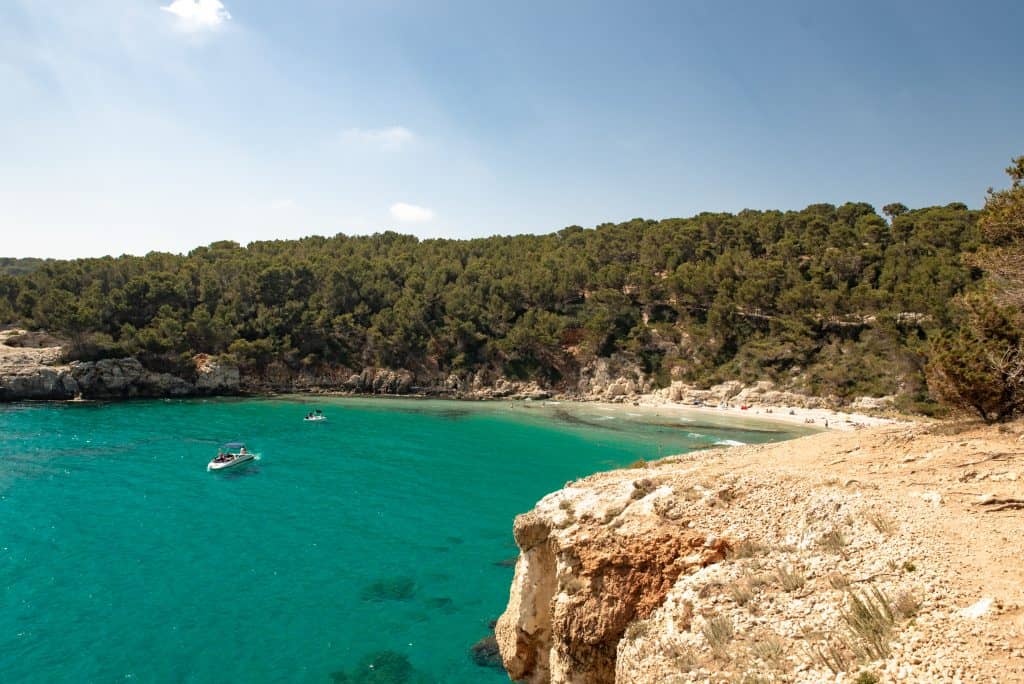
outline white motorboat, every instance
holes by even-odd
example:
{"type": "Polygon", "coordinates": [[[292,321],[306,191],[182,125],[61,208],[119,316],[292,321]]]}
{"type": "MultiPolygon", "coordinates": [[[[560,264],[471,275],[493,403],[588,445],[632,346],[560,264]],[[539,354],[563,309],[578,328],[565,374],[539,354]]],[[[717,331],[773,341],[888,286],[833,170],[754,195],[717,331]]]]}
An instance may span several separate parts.
{"type": "Polygon", "coordinates": [[[326,416],[325,416],[321,410],[316,410],[315,412],[311,412],[306,415],[303,420],[306,422],[322,422],[327,420],[326,416]]]}
{"type": "Polygon", "coordinates": [[[257,454],[247,451],[245,444],[240,442],[232,442],[223,445],[220,449],[218,455],[208,463],[208,471],[224,469],[257,459],[257,454]]]}

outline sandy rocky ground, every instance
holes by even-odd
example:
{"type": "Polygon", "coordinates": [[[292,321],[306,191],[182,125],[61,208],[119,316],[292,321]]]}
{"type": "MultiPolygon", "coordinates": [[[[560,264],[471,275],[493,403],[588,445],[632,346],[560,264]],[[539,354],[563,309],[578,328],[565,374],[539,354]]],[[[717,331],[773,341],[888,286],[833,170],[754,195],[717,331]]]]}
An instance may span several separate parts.
{"type": "Polygon", "coordinates": [[[36,366],[60,366],[63,351],[59,341],[42,334],[35,335],[20,329],[0,330],[0,370],[10,370],[36,366]],[[8,346],[7,341],[13,337],[29,337],[28,346],[8,346]]]}
{"type": "Polygon", "coordinates": [[[1024,498],[1024,421],[997,428],[968,423],[895,424],[849,432],[826,432],[780,444],[736,447],[667,458],[641,467],[599,474],[567,484],[516,520],[515,535],[521,549],[508,608],[497,624],[497,640],[511,677],[529,682],[1024,682],[1024,503],[1013,502],[1024,498]]]}

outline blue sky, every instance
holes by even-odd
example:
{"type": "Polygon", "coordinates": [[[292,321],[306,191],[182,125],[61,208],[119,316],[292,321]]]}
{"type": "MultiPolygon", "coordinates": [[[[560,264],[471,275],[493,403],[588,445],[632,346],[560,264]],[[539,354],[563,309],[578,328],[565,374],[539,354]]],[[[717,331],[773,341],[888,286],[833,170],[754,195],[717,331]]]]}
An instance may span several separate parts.
{"type": "Polygon", "coordinates": [[[313,0],[0,0],[0,256],[80,256],[186,250],[219,239],[250,240],[397,230],[425,237],[547,232],[569,225],[758,208],[798,209],[815,202],[863,201],[921,206],[959,201],[980,207],[986,187],[1006,185],[1002,171],[1012,156],[1024,153],[1024,96],[1019,29],[1024,23],[1024,2],[985,2],[785,2],[445,2],[313,0]]]}

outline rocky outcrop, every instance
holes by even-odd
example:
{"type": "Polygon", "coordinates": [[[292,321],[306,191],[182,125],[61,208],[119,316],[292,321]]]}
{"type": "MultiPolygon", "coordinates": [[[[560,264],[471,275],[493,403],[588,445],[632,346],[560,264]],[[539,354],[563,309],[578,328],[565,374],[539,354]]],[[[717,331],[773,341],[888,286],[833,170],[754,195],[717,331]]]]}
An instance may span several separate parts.
{"type": "Polygon", "coordinates": [[[704,389],[678,381],[673,381],[669,387],[656,391],[657,395],[671,401],[687,404],[701,403],[715,405],[723,403],[737,405],[833,409],[841,407],[843,402],[837,397],[831,396],[819,397],[778,389],[772,381],[761,381],[748,386],[733,380],[704,389]]]}
{"type": "Polygon", "coordinates": [[[370,394],[385,394],[398,395],[409,394],[413,387],[413,374],[407,370],[395,370],[383,368],[371,368],[367,367],[359,374],[352,374],[344,386],[348,391],[370,394]]]}
{"type": "Polygon", "coordinates": [[[894,409],[896,398],[895,396],[885,396],[883,397],[860,397],[851,402],[850,408],[855,411],[881,411],[894,409]]]}
{"type": "Polygon", "coordinates": [[[76,382],[82,397],[88,399],[112,399],[146,397],[182,397],[196,394],[195,386],[179,377],[166,373],[158,373],[146,370],[136,358],[122,358],[120,359],[105,359],[93,362],[76,362],[71,364],[69,372],[76,382]]]}
{"type": "Polygon", "coordinates": [[[724,559],[727,541],[680,524],[668,524],[654,515],[620,517],[626,509],[649,510],[668,493],[646,478],[636,479],[627,476],[600,488],[600,497],[588,486],[571,486],[542,500],[534,510],[515,519],[514,536],[522,554],[517,564],[508,608],[497,623],[496,634],[505,666],[513,680],[532,682],[585,682],[597,684],[615,681],[616,651],[627,626],[650,615],[661,603],[679,576],[724,559]]]}
{"type": "Polygon", "coordinates": [[[197,355],[194,359],[196,374],[194,385],[196,393],[204,395],[222,395],[238,393],[240,384],[240,373],[238,367],[231,364],[227,364],[214,357],[204,355],[197,355]]]}
{"type": "Polygon", "coordinates": [[[150,371],[135,358],[106,359],[95,361],[62,363],[62,350],[58,347],[13,347],[6,344],[12,336],[17,340],[27,335],[21,331],[6,331],[0,334],[0,401],[31,400],[66,400],[78,397],[89,399],[114,399],[144,397],[175,397],[234,394],[239,391],[239,372],[237,367],[206,355],[196,356],[194,378],[186,379],[172,374],[150,371]]]}
{"type": "Polygon", "coordinates": [[[553,391],[534,381],[511,380],[487,369],[483,369],[475,373],[450,374],[436,387],[428,390],[454,398],[476,400],[513,399],[528,399],[539,400],[553,397],[553,391]]]}
{"type": "Polygon", "coordinates": [[[31,400],[62,400],[75,398],[80,388],[75,380],[64,367],[31,366],[31,367],[0,370],[0,401],[31,400]]]}
{"type": "Polygon", "coordinates": [[[987,503],[1017,498],[1019,463],[999,459],[1019,450],[1023,423],[1015,428],[985,428],[950,439],[947,427],[895,426],[854,433],[826,433],[774,445],[749,446],[670,457],[641,467],[597,474],[568,484],[516,519],[513,530],[520,552],[506,610],[497,623],[496,636],[502,659],[512,679],[536,684],[642,684],[757,681],[802,683],[866,681],[939,682],[1024,681],[1024,644],[1019,635],[1024,570],[1005,561],[1024,552],[1017,530],[1020,516],[985,514],[987,503]],[[988,497],[962,499],[966,481],[995,492],[988,497]]]}
{"type": "Polygon", "coordinates": [[[596,359],[581,369],[580,377],[576,385],[576,391],[581,398],[591,400],[615,402],[652,391],[654,386],[652,381],[636,363],[617,357],[596,359]]]}

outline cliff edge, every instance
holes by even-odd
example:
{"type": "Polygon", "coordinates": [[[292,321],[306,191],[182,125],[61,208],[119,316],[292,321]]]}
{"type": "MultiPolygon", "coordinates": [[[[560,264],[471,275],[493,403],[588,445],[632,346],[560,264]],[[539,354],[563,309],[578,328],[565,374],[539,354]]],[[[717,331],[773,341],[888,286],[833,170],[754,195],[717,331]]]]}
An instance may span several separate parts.
{"type": "Polygon", "coordinates": [[[785,443],[704,451],[587,477],[549,495],[515,521],[514,534],[520,550],[507,609],[497,623],[496,634],[505,667],[514,681],[559,683],[908,681],[915,682],[1024,681],[1024,491],[1024,424],[996,427],[936,425],[891,426],[849,433],[824,433],[785,443]]]}
{"type": "Polygon", "coordinates": [[[43,333],[30,333],[23,330],[12,329],[0,331],[0,401],[30,400],[115,399],[142,397],[154,398],[238,394],[240,381],[238,368],[203,354],[192,357],[193,373],[188,380],[172,374],[150,371],[134,358],[105,359],[85,362],[64,362],[64,350],[60,341],[43,333]]]}

